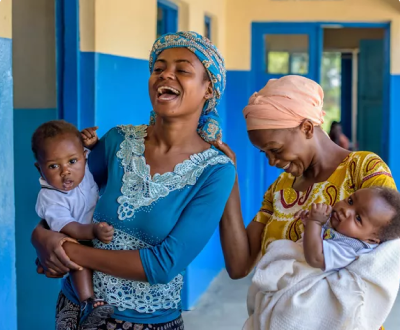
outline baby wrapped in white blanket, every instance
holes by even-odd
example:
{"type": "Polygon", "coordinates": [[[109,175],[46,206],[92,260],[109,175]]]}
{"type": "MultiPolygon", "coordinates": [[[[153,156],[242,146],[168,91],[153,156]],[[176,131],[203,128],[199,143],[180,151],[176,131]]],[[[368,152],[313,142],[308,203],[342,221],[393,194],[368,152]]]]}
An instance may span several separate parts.
{"type": "Polygon", "coordinates": [[[314,205],[312,212],[299,215],[306,220],[304,242],[294,242],[287,240],[272,241],[256,269],[248,295],[248,307],[249,317],[244,326],[243,330],[319,330],[323,329],[336,330],[378,330],[388,315],[396,298],[400,281],[400,240],[394,239],[400,235],[400,206],[398,192],[380,188],[358,190],[357,196],[350,196],[349,200],[337,203],[333,211],[328,207],[314,205]],[[338,262],[330,260],[341,251],[347,256],[338,262]],[[342,239],[348,235],[349,240],[329,242],[337,232],[342,239]],[[321,227],[328,218],[328,214],[332,214],[329,227],[321,227]],[[354,246],[353,238],[367,245],[354,246]],[[369,247],[363,250],[360,246],[369,247]],[[352,262],[352,254],[356,260],[352,262]],[[332,243],[334,247],[327,246],[332,243]]]}

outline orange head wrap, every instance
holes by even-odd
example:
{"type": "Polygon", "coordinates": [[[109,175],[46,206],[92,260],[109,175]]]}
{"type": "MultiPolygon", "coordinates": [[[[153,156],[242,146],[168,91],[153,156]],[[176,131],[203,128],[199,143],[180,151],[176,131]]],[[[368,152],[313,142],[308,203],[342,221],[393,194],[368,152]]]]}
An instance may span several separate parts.
{"type": "Polygon", "coordinates": [[[310,120],[315,126],[319,126],[324,122],[323,118],[326,113],[322,110],[324,93],[320,85],[313,81],[301,76],[289,75],[278,79],[273,79],[269,80],[265,87],[251,96],[248,104],[243,111],[247,125],[247,130],[270,129],[278,129],[293,128],[298,126],[306,119],[310,120]]]}

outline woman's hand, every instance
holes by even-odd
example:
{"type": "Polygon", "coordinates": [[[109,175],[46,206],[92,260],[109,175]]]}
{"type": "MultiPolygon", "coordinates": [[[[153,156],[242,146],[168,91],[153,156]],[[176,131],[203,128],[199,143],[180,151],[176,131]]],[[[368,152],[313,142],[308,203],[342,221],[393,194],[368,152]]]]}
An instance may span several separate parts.
{"type": "Polygon", "coordinates": [[[223,152],[228,157],[232,160],[236,168],[236,156],[235,154],[228,145],[220,140],[218,140],[212,143],[212,145],[216,148],[223,152]]]}
{"type": "Polygon", "coordinates": [[[63,274],[56,274],[52,272],[48,271],[45,271],[38,258],[37,258],[35,262],[36,266],[36,270],[38,274],[43,274],[47,276],[45,277],[52,278],[62,278],[63,276],[63,274]]]}
{"type": "Polygon", "coordinates": [[[59,277],[64,275],[71,270],[81,270],[82,267],[71,261],[69,257],[66,254],[62,246],[67,241],[77,243],[77,241],[62,234],[45,229],[40,223],[33,232],[31,241],[36,250],[38,257],[38,262],[37,266],[41,265],[46,276],[51,277],[59,277]]]}

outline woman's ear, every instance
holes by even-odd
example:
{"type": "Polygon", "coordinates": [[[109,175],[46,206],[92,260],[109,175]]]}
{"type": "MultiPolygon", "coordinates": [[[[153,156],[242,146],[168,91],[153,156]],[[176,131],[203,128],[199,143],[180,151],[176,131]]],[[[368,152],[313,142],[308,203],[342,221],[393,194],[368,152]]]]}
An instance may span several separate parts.
{"type": "Polygon", "coordinates": [[[300,129],[305,135],[307,139],[311,139],[313,137],[314,133],[314,126],[312,122],[310,120],[306,119],[300,125],[300,129]]]}
{"type": "Polygon", "coordinates": [[[207,100],[212,98],[213,96],[213,90],[211,82],[210,81],[205,95],[205,99],[207,99],[207,100]]]}

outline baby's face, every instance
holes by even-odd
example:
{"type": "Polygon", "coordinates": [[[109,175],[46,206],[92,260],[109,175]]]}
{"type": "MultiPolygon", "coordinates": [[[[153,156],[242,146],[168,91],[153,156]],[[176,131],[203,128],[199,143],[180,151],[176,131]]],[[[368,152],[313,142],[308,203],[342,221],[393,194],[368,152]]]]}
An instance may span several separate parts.
{"type": "Polygon", "coordinates": [[[346,199],[347,200],[340,201],[334,206],[331,219],[331,224],[334,229],[340,233],[349,237],[356,238],[369,243],[375,244],[379,243],[378,234],[380,229],[384,226],[386,226],[394,215],[394,212],[382,197],[379,196],[376,190],[372,189],[361,189],[356,192],[346,199]]]}
{"type": "Polygon", "coordinates": [[[85,174],[86,154],[82,145],[75,135],[68,133],[53,138],[49,138],[44,141],[42,148],[38,156],[38,162],[35,164],[40,171],[42,176],[50,185],[59,190],[65,191],[69,191],[77,187],[81,182],[85,174]]]}

